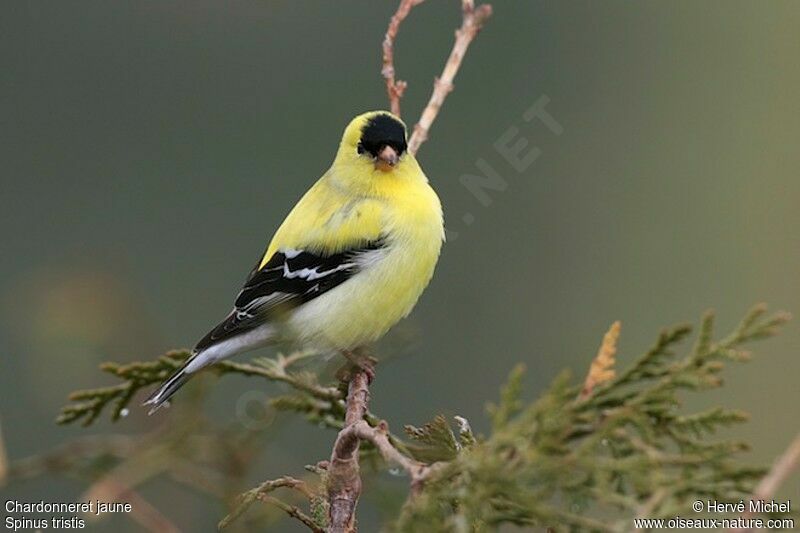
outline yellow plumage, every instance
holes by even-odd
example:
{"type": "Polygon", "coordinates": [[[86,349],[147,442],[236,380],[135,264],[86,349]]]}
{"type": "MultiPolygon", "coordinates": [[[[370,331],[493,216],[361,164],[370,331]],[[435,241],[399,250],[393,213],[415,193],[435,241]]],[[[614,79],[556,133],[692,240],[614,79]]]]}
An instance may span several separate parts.
{"type": "Polygon", "coordinates": [[[166,401],[194,372],[216,361],[273,342],[278,336],[278,323],[287,329],[291,340],[303,346],[344,351],[354,349],[376,340],[410,312],[432,277],[444,237],[441,204],[414,156],[406,151],[406,127],[400,120],[387,112],[378,111],[359,115],[347,126],[332,166],[295,205],[275,234],[262,258],[237,298],[233,311],[198,344],[192,357],[185,366],[163,384],[146,402],[156,408],[166,401]]]}
{"type": "Polygon", "coordinates": [[[357,154],[359,134],[370,117],[382,112],[371,112],[357,116],[347,127],[331,168],[316,182],[294,207],[276,232],[261,262],[261,268],[280,247],[299,248],[310,247],[317,250],[336,251],[376,238],[384,230],[405,232],[421,230],[420,239],[430,239],[431,235],[425,231],[433,231],[438,246],[443,239],[443,224],[441,204],[414,156],[406,153],[390,173],[376,169],[370,161],[357,154]]]}
{"type": "Polygon", "coordinates": [[[372,162],[356,153],[361,129],[376,111],[357,116],[346,129],[333,165],[299,201],[275,234],[261,263],[262,268],[278,249],[301,249],[322,252],[337,252],[383,237],[389,241],[387,256],[372,269],[358,274],[346,283],[298,310],[289,322],[302,341],[323,347],[348,349],[376,340],[398,321],[408,314],[431,279],[444,236],[442,211],[439,199],[413,155],[405,154],[394,168],[388,172],[376,169],[372,162]]]}

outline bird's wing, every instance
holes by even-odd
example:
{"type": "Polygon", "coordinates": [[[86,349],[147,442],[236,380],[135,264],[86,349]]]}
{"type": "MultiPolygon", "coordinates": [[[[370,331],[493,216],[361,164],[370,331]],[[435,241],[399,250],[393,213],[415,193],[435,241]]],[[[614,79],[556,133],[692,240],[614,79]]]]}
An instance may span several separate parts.
{"type": "Polygon", "coordinates": [[[265,323],[278,312],[291,309],[322,295],[350,278],[363,268],[371,255],[385,247],[384,239],[378,239],[331,254],[292,249],[278,249],[266,263],[252,271],[236,299],[234,307],[230,314],[198,343],[194,350],[201,351],[219,342],[249,331],[265,323]]]}

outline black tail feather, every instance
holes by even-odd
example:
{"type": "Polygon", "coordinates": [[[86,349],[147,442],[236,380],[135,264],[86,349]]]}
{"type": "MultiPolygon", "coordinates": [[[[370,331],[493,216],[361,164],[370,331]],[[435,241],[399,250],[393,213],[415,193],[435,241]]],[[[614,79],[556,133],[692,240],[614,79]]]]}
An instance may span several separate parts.
{"type": "Polygon", "coordinates": [[[191,378],[192,374],[186,372],[185,369],[189,361],[177,371],[152,393],[148,399],[142,404],[146,406],[152,406],[148,413],[150,415],[157,411],[161,407],[166,404],[175,392],[179,389],[191,378]]]}

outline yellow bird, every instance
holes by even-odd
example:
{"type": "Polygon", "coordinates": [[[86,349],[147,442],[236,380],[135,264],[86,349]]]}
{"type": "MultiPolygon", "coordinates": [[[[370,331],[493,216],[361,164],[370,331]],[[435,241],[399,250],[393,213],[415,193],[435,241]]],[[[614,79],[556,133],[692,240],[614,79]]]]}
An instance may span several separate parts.
{"type": "Polygon", "coordinates": [[[432,277],[444,237],[441,203],[413,154],[407,152],[407,130],[402,120],[388,112],[375,110],[354,118],[346,128],[333,164],[292,209],[249,275],[228,316],[198,343],[188,361],[144,402],[152,407],[151,413],[166,402],[195,372],[220,360],[287,338],[299,345],[315,349],[347,353],[377,340],[410,312],[432,277]]]}

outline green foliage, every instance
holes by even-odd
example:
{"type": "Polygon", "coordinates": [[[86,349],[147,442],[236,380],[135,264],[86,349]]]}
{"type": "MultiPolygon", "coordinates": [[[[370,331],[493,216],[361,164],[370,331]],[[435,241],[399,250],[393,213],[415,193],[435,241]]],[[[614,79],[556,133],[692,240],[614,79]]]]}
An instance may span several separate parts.
{"type": "Polygon", "coordinates": [[[70,394],[69,399],[73,403],[62,408],[61,412],[56,421],[60,424],[67,424],[81,420],[83,426],[89,426],[95,421],[105,408],[110,406],[112,410],[111,416],[114,421],[119,420],[135,394],[142,388],[155,383],[159,383],[168,378],[170,374],[177,370],[190,354],[187,350],[170,351],[155,361],[149,362],[138,362],[125,365],[112,362],[101,363],[100,369],[123,380],[123,383],[113,386],[77,391],[70,394]]]}
{"type": "Polygon", "coordinates": [[[520,398],[522,387],[522,383],[525,372],[525,365],[519,363],[510,373],[507,383],[501,388],[499,405],[491,404],[487,405],[487,410],[491,418],[493,430],[497,430],[505,425],[514,416],[522,409],[523,403],[520,398]]]}
{"type": "Polygon", "coordinates": [[[450,460],[456,457],[460,448],[460,443],[457,439],[444,416],[438,415],[430,422],[419,428],[409,425],[404,427],[406,433],[414,442],[407,445],[414,459],[428,463],[450,460]]]}
{"type": "MultiPolygon", "coordinates": [[[[563,372],[537,400],[528,404],[522,400],[524,366],[513,369],[497,403],[488,407],[492,433],[476,437],[465,419],[456,416],[453,427],[443,415],[420,427],[406,426],[407,443],[389,433],[390,444],[402,454],[430,466],[422,484],[415,489],[389,529],[397,531],[487,531],[506,523],[550,528],[555,531],[629,531],[632,517],[665,518],[688,513],[693,500],[712,498],[734,502],[749,495],[765,470],[743,466],[735,456],[747,448],[746,443],[713,439],[718,429],[748,420],[744,412],[718,407],[687,413],[680,411],[683,394],[721,387],[724,363],[749,361],[751,355],[742,348],[745,343],[774,335],[789,316],[780,313],[767,318],[764,306],[757,306],[727,336],[714,340],[714,315],[708,312],[702,319],[695,342],[680,356],[678,350],[692,330],[685,325],[663,330],[652,347],[621,372],[611,368],[616,335],[611,339],[602,368],[588,389],[563,372]]],[[[270,399],[275,410],[298,413],[319,426],[338,429],[344,425],[344,387],[320,384],[317,377],[301,367],[308,354],[297,353],[272,359],[260,358],[246,364],[223,361],[209,370],[217,374],[237,373],[286,384],[291,389],[270,399]]],[[[117,421],[138,390],[166,379],[189,355],[177,350],[153,362],[124,364],[106,363],[100,368],[123,381],[116,385],[73,393],[58,422],[92,424],[106,408],[117,421]]],[[[288,476],[265,482],[238,497],[220,527],[242,519],[253,503],[262,502],[302,522],[311,531],[324,531],[328,511],[325,462],[320,462],[303,481],[288,476]],[[276,489],[290,490],[289,500],[276,498],[276,489]],[[305,510],[290,502],[301,495],[305,510]]],[[[174,478],[202,488],[199,476],[186,476],[195,468],[176,469],[184,458],[191,458],[192,428],[178,424],[165,433],[150,435],[135,449],[147,451],[123,459],[123,464],[144,465],[152,472],[169,472],[174,478]]],[[[222,464],[214,470],[229,480],[223,495],[232,494],[258,445],[253,433],[234,438],[250,450],[230,475],[222,464]]],[[[203,451],[202,456],[230,456],[233,432],[228,431],[202,441],[215,452],[203,451]]],[[[383,459],[371,442],[363,442],[362,462],[381,467],[383,459]]],[[[373,427],[386,424],[369,412],[364,419],[373,427]]],[[[138,473],[140,465],[127,469],[138,473]]],[[[190,423],[196,430],[199,418],[190,423]]]]}
{"type": "Polygon", "coordinates": [[[689,326],[679,326],[662,332],[653,346],[617,377],[599,385],[588,398],[578,398],[580,386],[563,373],[538,400],[525,407],[520,399],[522,367],[513,370],[497,404],[489,409],[493,424],[491,435],[464,449],[429,478],[422,492],[408,501],[393,528],[398,531],[488,531],[503,523],[551,528],[556,531],[629,531],[635,516],[654,518],[686,515],[694,499],[715,498],[721,501],[736,501],[749,495],[765,470],[741,465],[733,457],[748,446],[737,441],[715,441],[707,438],[721,427],[747,420],[745,413],[719,408],[691,414],[679,414],[681,392],[706,390],[721,385],[720,373],[726,361],[746,361],[749,355],[741,349],[744,343],[773,335],[788,318],[784,313],[766,318],[763,306],[755,307],[731,334],[714,342],[712,313],[703,318],[695,345],[683,358],[675,354],[678,344],[690,334],[689,326]]]}
{"type": "MultiPolygon", "coordinates": [[[[255,359],[250,364],[227,361],[218,362],[208,370],[218,375],[234,373],[265,378],[271,381],[285,383],[295,389],[296,393],[272,398],[271,405],[278,410],[301,412],[311,421],[333,427],[340,427],[344,412],[343,403],[344,394],[338,388],[321,386],[313,373],[300,370],[296,372],[294,367],[313,355],[313,352],[296,352],[288,356],[280,354],[273,359],[263,357],[255,359]]],[[[70,394],[69,399],[72,403],[63,407],[56,421],[60,424],[67,424],[82,420],[82,425],[90,426],[106,408],[111,408],[111,419],[117,422],[138,391],[151,385],[160,384],[179,368],[190,354],[186,349],[169,352],[155,361],[124,364],[110,362],[102,363],[100,369],[124,381],[118,385],[77,391],[70,394]]]]}

